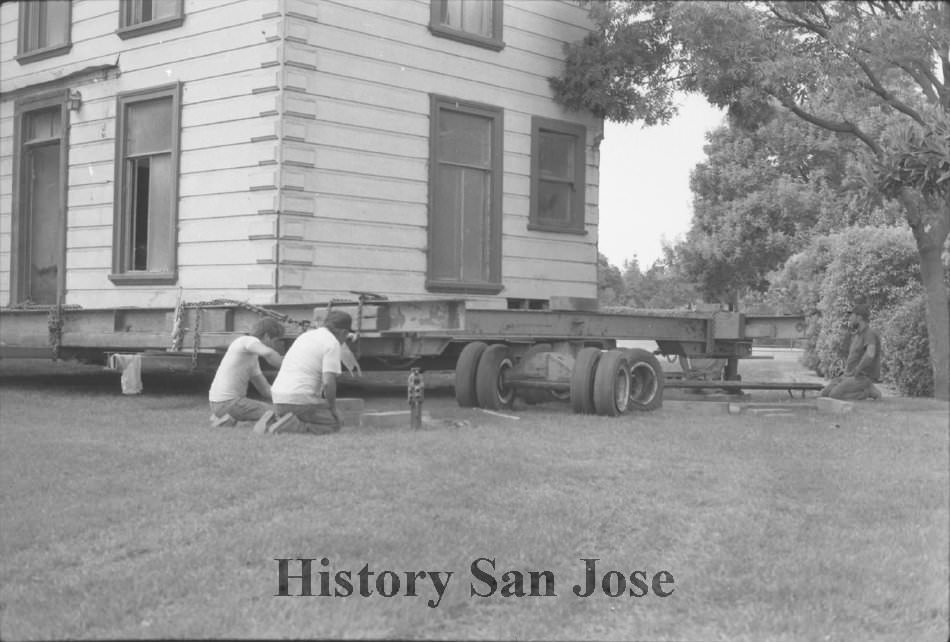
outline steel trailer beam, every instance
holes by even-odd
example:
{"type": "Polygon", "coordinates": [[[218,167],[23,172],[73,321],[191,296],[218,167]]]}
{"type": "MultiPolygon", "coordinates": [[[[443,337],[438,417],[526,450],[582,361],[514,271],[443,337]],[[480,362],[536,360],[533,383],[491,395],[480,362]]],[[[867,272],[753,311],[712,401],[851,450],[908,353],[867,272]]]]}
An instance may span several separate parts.
{"type": "MultiPolygon", "coordinates": [[[[464,299],[429,299],[396,301],[333,302],[331,306],[351,312],[360,331],[359,354],[364,357],[378,360],[451,357],[460,345],[477,340],[502,343],[573,342],[611,348],[617,340],[656,340],[664,352],[729,358],[749,356],[753,337],[787,338],[801,336],[805,324],[802,317],[758,317],[726,312],[635,310],[620,312],[482,309],[470,308],[464,299]]],[[[68,306],[61,310],[62,329],[57,339],[63,353],[167,350],[172,347],[171,329],[176,310],[168,308],[73,309],[68,306]]],[[[196,343],[193,328],[200,325],[199,345],[202,354],[220,354],[259,317],[260,312],[239,303],[206,303],[198,309],[189,305],[183,311],[180,351],[191,351],[196,343]]],[[[4,309],[0,311],[0,356],[32,354],[49,348],[52,336],[47,323],[52,317],[49,309],[4,309]]],[[[297,322],[321,323],[329,305],[283,304],[266,306],[267,310],[286,316],[297,322]]],[[[290,340],[302,331],[298,325],[285,323],[290,340]]]]}

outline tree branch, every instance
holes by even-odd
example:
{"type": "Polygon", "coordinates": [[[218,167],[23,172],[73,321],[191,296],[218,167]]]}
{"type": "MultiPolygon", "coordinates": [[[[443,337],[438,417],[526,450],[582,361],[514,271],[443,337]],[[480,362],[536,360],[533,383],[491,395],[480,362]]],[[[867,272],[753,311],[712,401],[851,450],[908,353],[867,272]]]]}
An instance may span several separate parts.
{"type": "MultiPolygon", "coordinates": [[[[854,45],[854,50],[845,52],[862,70],[871,82],[871,85],[863,85],[893,107],[923,125],[923,120],[920,114],[910,106],[900,100],[883,86],[868,65],[853,52],[857,51],[873,56],[870,50],[859,45],[854,45]]],[[[891,62],[904,71],[918,84],[931,100],[938,101],[937,97],[934,93],[934,87],[939,93],[941,104],[950,104],[950,98],[944,85],[940,83],[927,67],[926,63],[918,61],[919,68],[924,70],[924,78],[915,70],[896,60],[891,62]]],[[[796,18],[784,15],[770,2],[767,9],[782,22],[813,32],[831,44],[830,30],[805,17],[796,18]]],[[[905,9],[899,2],[889,2],[885,0],[880,5],[890,17],[900,20],[905,9]]],[[[950,78],[950,60],[942,52],[937,51],[942,63],[945,78],[950,78]]],[[[823,16],[827,16],[823,8],[819,6],[823,16]]],[[[867,2],[870,7],[876,6],[874,2],[867,2]]]]}
{"type": "Polygon", "coordinates": [[[925,124],[923,117],[915,110],[895,96],[884,87],[867,64],[857,56],[850,52],[849,55],[862,70],[869,79],[871,83],[858,83],[877,95],[887,103],[899,111],[907,115],[921,125],[925,124]]]}
{"type": "Polygon", "coordinates": [[[805,18],[797,19],[790,16],[782,15],[771,2],[767,6],[770,12],[772,13],[781,21],[791,25],[796,26],[815,33],[826,40],[829,40],[829,30],[805,18]]]}
{"type": "Polygon", "coordinates": [[[873,151],[878,158],[883,158],[883,152],[879,145],[870,137],[853,123],[847,120],[835,121],[821,117],[801,109],[792,99],[771,93],[785,107],[798,117],[814,125],[830,131],[854,135],[873,151]]]}
{"type": "Polygon", "coordinates": [[[941,102],[945,89],[938,80],[919,60],[915,62],[916,69],[909,65],[906,66],[898,63],[898,66],[911,76],[918,85],[929,100],[934,103],[941,102]]]}
{"type": "Polygon", "coordinates": [[[824,8],[823,4],[819,2],[816,6],[821,15],[824,22],[824,27],[831,29],[831,21],[829,17],[824,8]]]}

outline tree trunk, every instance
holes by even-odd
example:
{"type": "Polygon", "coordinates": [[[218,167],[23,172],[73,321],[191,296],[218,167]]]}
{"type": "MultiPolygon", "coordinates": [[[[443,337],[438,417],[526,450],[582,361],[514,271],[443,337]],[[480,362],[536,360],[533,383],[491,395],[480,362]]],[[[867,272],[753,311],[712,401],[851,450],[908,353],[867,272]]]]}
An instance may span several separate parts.
{"type": "Polygon", "coordinates": [[[905,189],[901,197],[907,219],[913,232],[920,258],[921,276],[926,295],[927,328],[934,382],[934,397],[945,400],[950,399],[950,300],[944,274],[945,270],[941,257],[944,244],[950,230],[950,204],[944,200],[926,199],[905,189]]]}

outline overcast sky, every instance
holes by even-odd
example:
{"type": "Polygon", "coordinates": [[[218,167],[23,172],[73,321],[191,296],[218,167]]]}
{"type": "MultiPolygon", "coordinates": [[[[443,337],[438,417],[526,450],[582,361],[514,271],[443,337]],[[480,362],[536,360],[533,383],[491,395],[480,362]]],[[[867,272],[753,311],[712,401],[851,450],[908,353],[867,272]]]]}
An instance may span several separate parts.
{"type": "Polygon", "coordinates": [[[671,241],[686,234],[692,215],[692,197],[689,187],[689,174],[693,167],[704,159],[705,134],[722,123],[724,112],[710,105],[700,96],[685,96],[681,99],[679,113],[668,125],[643,128],[639,125],[605,124],[605,136],[600,147],[600,209],[599,249],[615,266],[622,267],[624,260],[637,256],[642,269],[647,269],[661,254],[661,243],[664,238],[671,241]]]}

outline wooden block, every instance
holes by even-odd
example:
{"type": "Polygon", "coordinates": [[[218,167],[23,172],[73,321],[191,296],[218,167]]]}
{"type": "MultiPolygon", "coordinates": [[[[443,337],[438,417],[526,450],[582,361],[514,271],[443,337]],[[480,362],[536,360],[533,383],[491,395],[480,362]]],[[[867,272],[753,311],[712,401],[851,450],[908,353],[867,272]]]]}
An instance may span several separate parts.
{"type": "Polygon", "coordinates": [[[839,415],[851,413],[854,408],[853,402],[838,400],[826,397],[819,397],[816,401],[819,412],[839,415]]]}
{"type": "Polygon", "coordinates": [[[336,401],[336,407],[341,419],[343,423],[343,430],[362,427],[364,411],[365,407],[364,400],[359,398],[338,398],[336,401]]]}
{"type": "MultiPolygon", "coordinates": [[[[401,411],[381,411],[367,412],[363,414],[363,427],[392,428],[409,428],[411,423],[410,410],[403,410],[401,411]]],[[[427,413],[423,412],[422,419],[423,423],[427,422],[431,422],[431,416],[427,413]]]]}
{"type": "Polygon", "coordinates": [[[365,403],[363,399],[359,398],[336,398],[336,408],[341,412],[363,412],[365,408],[365,403]]]}

